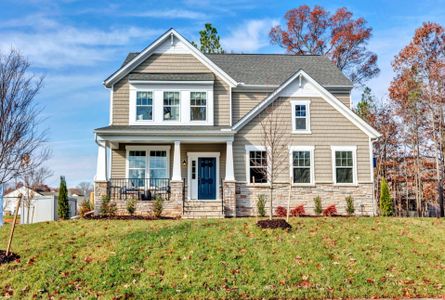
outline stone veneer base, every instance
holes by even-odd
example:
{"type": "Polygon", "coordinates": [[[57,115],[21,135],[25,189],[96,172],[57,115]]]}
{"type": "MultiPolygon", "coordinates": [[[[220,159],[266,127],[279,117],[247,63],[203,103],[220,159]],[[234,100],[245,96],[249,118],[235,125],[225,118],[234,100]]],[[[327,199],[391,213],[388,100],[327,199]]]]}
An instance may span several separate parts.
{"type": "MultiPolygon", "coordinates": [[[[331,184],[318,184],[314,186],[310,186],[302,187],[292,186],[291,191],[290,209],[303,204],[307,215],[314,215],[314,203],[313,199],[317,196],[321,196],[322,206],[324,208],[331,204],[335,204],[339,214],[346,215],[346,204],[345,197],[352,196],[354,203],[355,211],[355,215],[363,215],[370,216],[375,215],[375,209],[373,201],[373,183],[368,183],[355,186],[335,186],[331,184]]],[[[243,183],[236,183],[236,216],[255,216],[257,213],[256,203],[258,195],[264,194],[268,200],[266,207],[266,212],[269,213],[269,199],[270,191],[267,186],[254,186],[243,183]]],[[[274,190],[273,203],[274,212],[277,206],[284,206],[287,210],[289,194],[289,184],[277,184],[274,190]]]]}

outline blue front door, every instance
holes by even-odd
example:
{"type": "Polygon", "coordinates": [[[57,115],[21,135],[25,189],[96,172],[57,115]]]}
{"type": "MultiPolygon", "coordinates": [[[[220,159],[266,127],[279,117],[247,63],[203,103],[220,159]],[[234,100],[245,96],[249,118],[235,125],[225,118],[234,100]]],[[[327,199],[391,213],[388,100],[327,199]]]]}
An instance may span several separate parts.
{"type": "Polygon", "coordinates": [[[216,158],[198,158],[198,199],[203,200],[216,200],[216,158]]]}

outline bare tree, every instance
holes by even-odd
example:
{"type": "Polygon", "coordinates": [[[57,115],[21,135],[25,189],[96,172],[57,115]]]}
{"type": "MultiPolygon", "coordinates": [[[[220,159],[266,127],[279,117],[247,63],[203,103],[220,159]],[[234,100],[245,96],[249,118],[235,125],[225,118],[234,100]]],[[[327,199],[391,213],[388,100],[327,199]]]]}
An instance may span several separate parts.
{"type": "Polygon", "coordinates": [[[267,179],[269,186],[270,214],[269,218],[272,219],[273,213],[273,208],[274,190],[276,187],[280,174],[288,174],[289,167],[287,146],[286,135],[289,132],[287,118],[282,117],[288,114],[279,103],[277,103],[278,100],[273,103],[260,115],[261,137],[261,144],[265,149],[266,162],[253,161],[254,164],[263,166],[261,168],[257,168],[257,170],[263,177],[267,179]]]}
{"type": "Polygon", "coordinates": [[[41,112],[35,102],[35,97],[42,86],[43,78],[30,74],[29,71],[30,64],[17,50],[12,50],[7,54],[0,54],[0,184],[7,182],[14,178],[21,177],[40,166],[49,156],[49,148],[45,145],[46,139],[46,131],[39,131],[38,126],[41,121],[39,117],[41,112]]]}
{"type": "Polygon", "coordinates": [[[85,199],[89,199],[89,195],[93,190],[93,184],[90,182],[82,182],[78,184],[77,188],[81,190],[82,191],[85,198],[85,199]]]}

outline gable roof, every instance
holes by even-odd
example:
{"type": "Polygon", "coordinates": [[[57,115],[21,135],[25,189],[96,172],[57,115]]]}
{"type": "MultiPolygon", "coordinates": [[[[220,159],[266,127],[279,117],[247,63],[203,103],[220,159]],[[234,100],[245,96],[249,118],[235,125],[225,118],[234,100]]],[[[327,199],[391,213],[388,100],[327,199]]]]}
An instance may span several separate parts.
{"type": "MultiPolygon", "coordinates": [[[[213,62],[239,83],[247,85],[263,85],[278,86],[295,73],[296,70],[302,69],[323,86],[326,87],[347,87],[352,89],[353,84],[326,56],[306,55],[270,54],[204,54],[213,62]]],[[[130,52],[125,59],[122,66],[125,65],[137,56],[140,52],[130,52]]]]}
{"type": "Polygon", "coordinates": [[[323,86],[328,87],[332,86],[353,87],[352,83],[326,56],[306,55],[270,54],[206,54],[213,62],[227,72],[233,78],[240,83],[248,85],[273,85],[278,86],[291,76],[298,70],[302,69],[319,83],[323,86]]]}
{"type": "Polygon", "coordinates": [[[300,69],[296,72],[281,85],[277,88],[267,97],[250,111],[233,126],[232,130],[237,131],[241,129],[279,97],[281,92],[288,86],[298,78],[302,76],[320,92],[324,100],[325,100],[334,108],[372,139],[378,138],[381,134],[373,128],[350,109],[334,96],[313,78],[303,70],[300,69]]]}
{"type": "Polygon", "coordinates": [[[237,85],[237,82],[232,78],[224,71],[214,63],[182,36],[178,32],[171,28],[142,51],[135,56],[127,57],[127,62],[123,64],[120,68],[106,79],[105,78],[104,85],[107,87],[111,87],[114,83],[122,78],[133,70],[150,56],[153,52],[161,43],[165,41],[169,38],[176,38],[185,45],[192,55],[197,58],[200,62],[212,71],[218,75],[228,84],[233,87],[237,85]]]}

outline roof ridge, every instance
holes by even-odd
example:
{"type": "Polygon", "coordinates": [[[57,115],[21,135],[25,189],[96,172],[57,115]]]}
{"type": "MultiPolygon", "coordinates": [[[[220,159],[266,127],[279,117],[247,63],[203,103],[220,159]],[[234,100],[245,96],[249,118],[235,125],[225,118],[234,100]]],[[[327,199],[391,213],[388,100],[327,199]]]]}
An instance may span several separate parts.
{"type": "Polygon", "coordinates": [[[264,56],[268,55],[273,56],[286,56],[303,57],[307,56],[308,57],[323,57],[326,55],[310,54],[300,54],[280,53],[205,53],[205,55],[242,55],[246,56],[250,55],[253,56],[264,56]]]}

